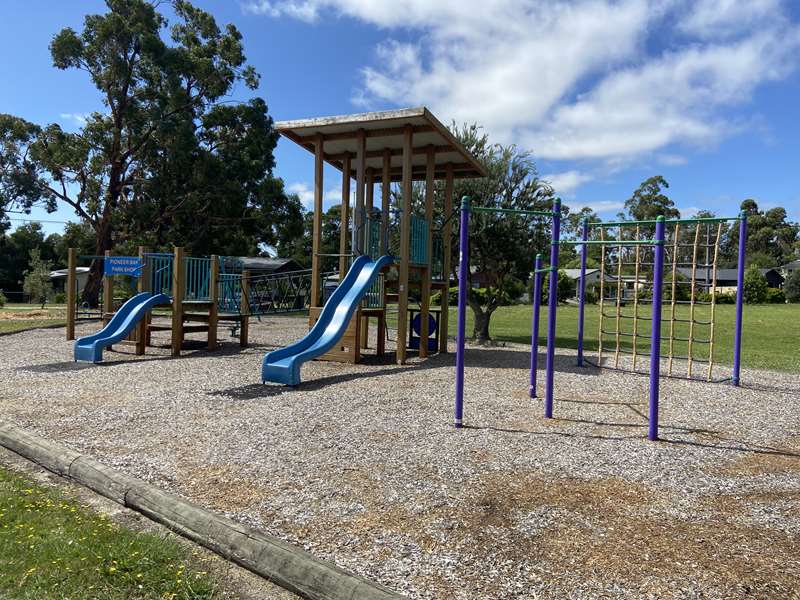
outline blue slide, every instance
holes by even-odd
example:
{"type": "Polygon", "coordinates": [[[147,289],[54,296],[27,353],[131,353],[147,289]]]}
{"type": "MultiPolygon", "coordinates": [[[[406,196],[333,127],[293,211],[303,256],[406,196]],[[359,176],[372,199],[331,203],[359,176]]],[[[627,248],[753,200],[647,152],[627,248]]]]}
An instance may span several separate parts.
{"type": "Polygon", "coordinates": [[[124,303],[104,328],[95,334],[80,338],[74,343],[74,361],[80,361],[101,362],[103,349],[124,339],[142,318],[154,307],[158,305],[169,304],[171,300],[170,296],[163,294],[154,295],[149,292],[143,292],[134,296],[124,303]]]}
{"type": "Polygon", "coordinates": [[[293,386],[300,385],[300,368],[303,363],[323,355],[334,347],[344,333],[360,301],[384,267],[394,262],[392,256],[384,256],[373,262],[368,256],[359,256],[354,262],[347,274],[326,303],[316,323],[306,336],[294,344],[266,354],[262,367],[262,382],[269,381],[293,386]]]}

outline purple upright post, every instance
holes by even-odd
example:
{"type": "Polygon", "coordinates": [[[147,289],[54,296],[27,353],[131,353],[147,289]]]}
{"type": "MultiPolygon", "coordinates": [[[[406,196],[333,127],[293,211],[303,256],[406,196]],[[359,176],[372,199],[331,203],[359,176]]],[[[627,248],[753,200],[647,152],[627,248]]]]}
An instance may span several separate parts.
{"type": "Polygon", "coordinates": [[[561,199],[555,198],[553,205],[552,230],[551,241],[548,309],[548,327],[546,373],[545,418],[552,418],[553,408],[554,376],[554,361],[557,300],[558,269],[560,230],[561,199]]]}
{"type": "Polygon", "coordinates": [[[529,394],[531,398],[537,398],[537,392],[538,344],[540,313],[542,278],[541,268],[542,262],[542,254],[537,254],[535,258],[534,267],[534,284],[532,292],[532,312],[531,345],[530,370],[530,383],[529,394]]]}
{"type": "MultiPolygon", "coordinates": [[[[583,366],[584,336],[584,316],[587,262],[588,248],[587,244],[581,245],[581,256],[579,286],[578,292],[579,298],[578,331],[577,366],[583,366]]],[[[589,225],[588,218],[584,218],[582,222],[582,242],[588,241],[589,225]]]]}
{"type": "Polygon", "coordinates": [[[649,427],[648,436],[649,440],[654,441],[658,439],[660,364],[661,330],[663,287],[664,249],[665,237],[665,220],[663,216],[659,216],[656,223],[655,234],[654,272],[653,277],[652,312],[651,356],[650,361],[649,417],[649,427]]]}
{"type": "Polygon", "coordinates": [[[746,250],[747,226],[747,214],[743,210],[740,215],[739,226],[739,238],[737,284],[736,305],[736,315],[734,349],[734,363],[732,377],[732,382],[734,386],[740,386],[741,345],[743,318],[743,303],[744,277],[746,250]]]}
{"type": "Polygon", "coordinates": [[[456,388],[454,424],[456,428],[461,428],[463,423],[464,362],[466,330],[466,313],[469,259],[469,196],[462,197],[460,220],[459,274],[458,289],[458,301],[456,355],[456,388]]]}

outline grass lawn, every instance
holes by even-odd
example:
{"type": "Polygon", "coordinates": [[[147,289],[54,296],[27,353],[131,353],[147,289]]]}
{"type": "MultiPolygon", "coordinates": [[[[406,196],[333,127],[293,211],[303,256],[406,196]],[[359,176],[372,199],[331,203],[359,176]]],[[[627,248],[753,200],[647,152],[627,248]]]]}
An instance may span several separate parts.
{"type": "Polygon", "coordinates": [[[0,597],[33,599],[46,598],[85,598],[122,599],[135,598],[200,599],[215,597],[215,586],[206,572],[194,570],[191,555],[176,542],[151,533],[138,533],[120,527],[105,517],[67,498],[59,492],[36,485],[24,478],[0,468],[0,597]]]}
{"type": "Polygon", "coordinates": [[[40,305],[22,304],[9,303],[0,309],[0,334],[17,332],[32,329],[62,325],[66,324],[66,309],[64,305],[47,305],[45,309],[41,309],[40,305]]]}
{"type": "MultiPolygon", "coordinates": [[[[800,354],[797,343],[800,338],[800,305],[772,304],[768,305],[744,305],[742,356],[743,366],[800,373],[800,354]]],[[[530,344],[531,306],[519,305],[500,308],[493,314],[490,325],[490,333],[494,340],[530,344]]],[[[715,363],[732,364],[735,316],[735,305],[717,305],[716,310],[714,340],[715,363]]],[[[557,314],[556,343],[558,347],[577,349],[577,331],[578,307],[570,305],[559,306],[557,314]]],[[[599,305],[586,306],[585,321],[585,348],[593,352],[597,351],[599,328],[599,305]]],[[[650,321],[640,321],[637,330],[637,349],[646,352],[650,343],[650,321]]],[[[620,331],[633,334],[633,319],[623,318],[634,314],[632,304],[621,310],[620,331]]],[[[607,305],[604,310],[612,318],[604,317],[604,331],[615,331],[615,308],[607,305]]],[[[710,325],[694,325],[694,339],[710,340],[710,325]]],[[[696,357],[707,358],[710,344],[693,343],[692,355],[696,357]]],[[[540,344],[546,344],[547,308],[541,310],[540,331],[540,344]]],[[[695,320],[710,321],[710,307],[698,305],[695,309],[695,320]]],[[[674,333],[675,337],[688,338],[689,327],[688,323],[676,323],[674,333]]],[[[675,342],[673,348],[674,356],[686,356],[688,348],[688,342],[675,342]]],[[[669,307],[663,310],[662,337],[669,337],[669,307]]],[[[451,308],[449,324],[449,335],[456,336],[456,310],[451,308]]],[[[614,335],[603,335],[603,348],[614,350],[616,340],[614,335]]],[[[676,318],[689,318],[689,307],[677,306],[676,318]]],[[[620,342],[621,347],[631,350],[633,337],[622,336],[620,342]]],[[[639,316],[649,317],[651,309],[650,305],[640,305],[639,316]]],[[[467,332],[472,333],[472,310],[467,310],[467,332]]],[[[662,352],[665,356],[669,349],[668,342],[662,342],[662,352]]]]}

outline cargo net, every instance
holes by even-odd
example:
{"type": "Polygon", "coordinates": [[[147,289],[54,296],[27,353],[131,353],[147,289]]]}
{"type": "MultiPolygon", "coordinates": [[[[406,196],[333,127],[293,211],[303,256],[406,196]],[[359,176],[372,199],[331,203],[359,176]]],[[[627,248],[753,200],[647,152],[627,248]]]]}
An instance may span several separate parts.
{"type": "MultiPolygon", "coordinates": [[[[679,223],[668,224],[665,236],[660,372],[663,376],[722,382],[731,377],[715,377],[716,306],[721,293],[729,295],[731,291],[718,288],[717,281],[720,241],[724,231],[723,223],[679,223]]],[[[652,305],[654,278],[654,246],[627,243],[653,239],[653,228],[645,225],[599,228],[597,239],[620,244],[599,244],[600,252],[599,281],[596,285],[599,307],[597,362],[594,366],[649,374],[652,325],[652,305]]]]}

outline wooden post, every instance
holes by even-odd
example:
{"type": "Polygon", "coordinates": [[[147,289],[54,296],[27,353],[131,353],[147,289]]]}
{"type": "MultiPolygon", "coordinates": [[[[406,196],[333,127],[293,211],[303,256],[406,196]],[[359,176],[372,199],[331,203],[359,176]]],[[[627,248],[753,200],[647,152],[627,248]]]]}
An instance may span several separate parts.
{"type": "Polygon", "coordinates": [[[339,269],[340,281],[344,278],[349,266],[347,254],[347,242],[350,217],[349,203],[350,201],[350,180],[351,162],[350,155],[346,154],[343,160],[342,179],[341,221],[339,252],[340,256],[339,261],[339,269]]]}
{"type": "Polygon", "coordinates": [[[365,238],[364,231],[365,187],[365,181],[366,171],[365,167],[366,153],[366,132],[362,129],[358,131],[356,160],[357,178],[356,201],[354,224],[354,237],[353,250],[354,254],[362,254],[364,251],[364,242],[365,238]]]}
{"type": "Polygon", "coordinates": [[[381,254],[384,255],[388,254],[388,236],[389,222],[390,200],[391,168],[391,153],[390,149],[385,149],[383,154],[382,177],[382,193],[381,216],[381,254]]]}
{"type": "Polygon", "coordinates": [[[316,136],[315,151],[315,176],[314,201],[312,252],[312,274],[310,307],[319,307],[320,297],[320,278],[321,274],[320,257],[322,242],[322,219],[323,187],[324,160],[323,147],[324,141],[321,133],[316,136]]]}
{"type": "MultiPolygon", "coordinates": [[[[104,326],[110,318],[106,316],[114,312],[113,301],[113,291],[114,293],[113,277],[104,275],[103,278],[103,288],[102,321],[104,326]]],[[[111,250],[105,250],[105,255],[106,259],[112,255],[111,250]]],[[[105,264],[103,268],[105,269],[105,264]]]]}
{"type": "Polygon", "coordinates": [[[453,165],[449,163],[446,167],[446,175],[443,206],[445,221],[442,234],[443,262],[443,278],[445,287],[442,291],[441,312],[439,327],[439,353],[448,353],[448,344],[447,340],[448,334],[449,308],[449,289],[451,262],[451,241],[453,220],[452,216],[453,176],[453,165]]]}
{"type": "Polygon", "coordinates": [[[211,259],[209,281],[209,300],[210,304],[209,311],[208,350],[215,350],[217,347],[218,307],[219,295],[219,257],[212,254],[211,259]]]}
{"type": "Polygon", "coordinates": [[[183,301],[185,293],[185,271],[184,248],[175,246],[174,250],[172,274],[172,316],[171,339],[171,353],[173,357],[178,357],[180,354],[184,336],[183,329],[183,301]]]}
{"type": "Polygon", "coordinates": [[[250,303],[249,300],[249,280],[250,276],[249,271],[243,269],[241,283],[241,300],[240,304],[241,310],[240,337],[240,347],[244,348],[248,346],[249,324],[250,303]]]}
{"type": "Polygon", "coordinates": [[[66,287],[67,316],[66,337],[67,341],[75,339],[76,310],[77,298],[77,248],[68,248],[68,267],[66,287]]]}
{"type": "Polygon", "coordinates": [[[369,216],[374,207],[374,176],[372,168],[366,168],[366,174],[365,178],[366,186],[366,212],[367,216],[369,216]]]}
{"type": "MultiPolygon", "coordinates": [[[[143,317],[136,326],[136,342],[135,351],[136,355],[144,355],[146,350],[147,333],[148,325],[150,318],[150,313],[148,310],[148,314],[143,317]]],[[[147,248],[143,246],[139,246],[138,252],[140,261],[145,265],[140,271],[137,283],[137,289],[139,293],[150,291],[150,279],[146,261],[147,248]]]]}
{"type": "Polygon", "coordinates": [[[424,358],[428,357],[429,324],[432,266],[432,227],[435,169],[435,147],[429,146],[427,154],[425,205],[425,217],[427,226],[426,247],[427,261],[426,268],[422,273],[420,314],[420,340],[419,357],[424,358]]]}
{"type": "Polygon", "coordinates": [[[412,125],[405,125],[402,159],[402,195],[403,199],[401,217],[400,252],[400,262],[398,292],[397,357],[398,364],[405,364],[408,332],[408,316],[410,241],[410,222],[413,185],[412,173],[413,129],[412,125]]]}

